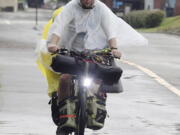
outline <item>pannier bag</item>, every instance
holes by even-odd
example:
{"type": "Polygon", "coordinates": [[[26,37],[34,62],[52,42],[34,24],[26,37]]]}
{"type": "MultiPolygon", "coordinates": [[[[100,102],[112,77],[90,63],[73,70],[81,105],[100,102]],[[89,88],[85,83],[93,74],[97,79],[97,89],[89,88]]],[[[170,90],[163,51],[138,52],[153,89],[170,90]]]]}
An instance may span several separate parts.
{"type": "Polygon", "coordinates": [[[76,131],[75,130],[77,127],[76,121],[77,107],[78,100],[77,97],[71,97],[67,99],[64,99],[66,100],[60,102],[59,105],[59,121],[58,125],[60,129],[61,127],[61,131],[62,130],[70,132],[76,131]]]}
{"type": "Polygon", "coordinates": [[[90,96],[92,97],[88,97],[87,100],[87,128],[93,129],[94,130],[98,130],[102,128],[103,128],[105,119],[107,114],[106,107],[106,98],[97,96],[90,96]]]}
{"type": "Polygon", "coordinates": [[[58,126],[59,118],[58,119],[59,115],[59,110],[58,112],[59,109],[57,100],[58,98],[56,92],[52,93],[52,98],[49,102],[50,105],[51,103],[51,111],[52,119],[54,123],[54,124],[58,126]]]}

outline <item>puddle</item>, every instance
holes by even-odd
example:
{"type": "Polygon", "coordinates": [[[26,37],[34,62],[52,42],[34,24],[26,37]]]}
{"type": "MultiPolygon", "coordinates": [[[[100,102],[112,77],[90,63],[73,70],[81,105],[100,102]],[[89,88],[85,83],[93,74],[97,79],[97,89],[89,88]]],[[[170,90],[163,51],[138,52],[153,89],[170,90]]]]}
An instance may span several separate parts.
{"type": "Polygon", "coordinates": [[[137,77],[139,75],[133,75],[131,76],[126,76],[122,78],[124,79],[131,79],[137,77]]]}
{"type": "Polygon", "coordinates": [[[164,104],[156,103],[158,102],[152,100],[147,102],[143,101],[134,101],[137,103],[141,103],[148,104],[161,106],[166,106],[164,104]]]}
{"type": "Polygon", "coordinates": [[[130,79],[142,76],[144,75],[141,71],[135,70],[125,70],[123,73],[123,77],[121,78],[126,79],[130,79]]]}

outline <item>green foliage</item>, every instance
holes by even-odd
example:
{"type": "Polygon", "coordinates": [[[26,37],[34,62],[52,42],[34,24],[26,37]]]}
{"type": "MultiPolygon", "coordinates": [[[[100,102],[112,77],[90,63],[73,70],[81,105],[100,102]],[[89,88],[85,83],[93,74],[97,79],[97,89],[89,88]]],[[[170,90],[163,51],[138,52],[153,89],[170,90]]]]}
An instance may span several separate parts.
{"type": "Polygon", "coordinates": [[[173,17],[169,17],[164,19],[163,21],[160,25],[160,26],[153,28],[148,28],[138,29],[139,31],[144,32],[166,32],[175,33],[179,33],[180,35],[180,16],[177,16],[173,17]]]}
{"type": "Polygon", "coordinates": [[[146,18],[146,22],[145,25],[146,23],[146,28],[150,28],[154,27],[159,26],[162,21],[164,17],[164,12],[159,10],[154,10],[156,11],[150,11],[152,12],[148,13],[148,16],[146,18]]]}
{"type": "Polygon", "coordinates": [[[146,10],[138,10],[140,11],[135,11],[131,12],[124,16],[123,15],[123,19],[133,27],[136,28],[150,28],[158,26],[162,21],[164,17],[164,12],[159,10],[148,11],[146,10]]]}

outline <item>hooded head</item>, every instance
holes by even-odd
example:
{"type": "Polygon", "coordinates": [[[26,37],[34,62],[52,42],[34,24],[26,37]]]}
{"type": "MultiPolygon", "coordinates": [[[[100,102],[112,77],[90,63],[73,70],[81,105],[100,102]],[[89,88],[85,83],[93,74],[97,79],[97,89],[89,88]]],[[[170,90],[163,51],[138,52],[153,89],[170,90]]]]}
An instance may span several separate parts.
{"type": "Polygon", "coordinates": [[[94,7],[95,3],[96,0],[79,0],[80,6],[84,9],[92,9],[94,7]]]}

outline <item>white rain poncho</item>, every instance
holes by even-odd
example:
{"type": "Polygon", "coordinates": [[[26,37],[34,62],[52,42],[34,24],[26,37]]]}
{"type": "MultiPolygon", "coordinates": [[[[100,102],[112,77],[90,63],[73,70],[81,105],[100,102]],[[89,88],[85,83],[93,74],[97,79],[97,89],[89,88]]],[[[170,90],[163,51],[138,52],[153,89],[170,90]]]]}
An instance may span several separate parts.
{"type": "Polygon", "coordinates": [[[148,41],[140,34],[136,31],[129,25],[120,18],[118,17],[103,3],[98,0],[95,0],[94,8],[92,9],[83,9],[80,7],[79,0],[73,0],[67,4],[64,8],[61,14],[58,15],[55,20],[49,33],[49,37],[50,37],[52,33],[53,33],[61,37],[60,44],[62,46],[68,49],[75,49],[80,50],[84,48],[89,49],[95,49],[99,48],[100,49],[108,46],[108,40],[115,38],[117,39],[117,45],[118,47],[125,46],[136,46],[147,45],[148,41]]]}
{"type": "Polygon", "coordinates": [[[115,16],[109,8],[105,6],[101,1],[95,0],[95,7],[90,10],[85,10],[81,8],[79,4],[79,0],[73,0],[67,4],[64,8],[60,8],[55,11],[52,17],[49,21],[45,26],[42,34],[42,38],[38,45],[36,50],[37,56],[37,63],[39,68],[46,78],[48,83],[48,94],[50,97],[55,90],[56,92],[59,85],[59,75],[51,70],[50,65],[54,56],[47,52],[47,42],[48,38],[50,38],[53,33],[60,36],[61,40],[60,41],[60,45],[65,47],[68,49],[72,49],[72,48],[80,50],[84,48],[91,49],[99,48],[100,49],[108,46],[108,40],[112,38],[116,38],[118,47],[125,46],[139,46],[148,44],[147,40],[140,34],[134,30],[134,29],[121,19],[115,16]]]}

